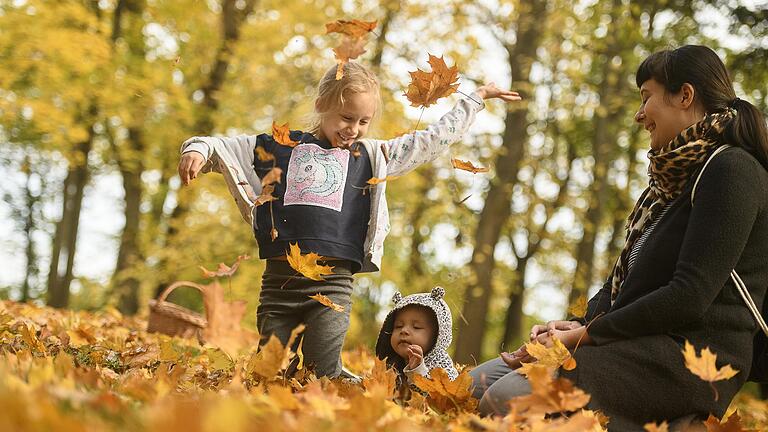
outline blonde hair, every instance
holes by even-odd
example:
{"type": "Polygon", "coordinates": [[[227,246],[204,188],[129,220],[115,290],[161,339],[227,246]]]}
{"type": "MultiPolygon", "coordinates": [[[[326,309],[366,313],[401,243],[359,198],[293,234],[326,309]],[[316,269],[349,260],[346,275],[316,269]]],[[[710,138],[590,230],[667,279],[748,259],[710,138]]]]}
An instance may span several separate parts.
{"type": "Polygon", "coordinates": [[[307,132],[316,135],[320,128],[323,115],[329,112],[341,109],[345,101],[345,97],[351,93],[371,92],[375,98],[376,108],[373,121],[379,117],[381,112],[380,83],[373,73],[358,63],[349,62],[343,65],[343,75],[341,79],[336,80],[337,66],[330,67],[322,77],[318,85],[314,111],[308,119],[309,126],[307,132]]]}

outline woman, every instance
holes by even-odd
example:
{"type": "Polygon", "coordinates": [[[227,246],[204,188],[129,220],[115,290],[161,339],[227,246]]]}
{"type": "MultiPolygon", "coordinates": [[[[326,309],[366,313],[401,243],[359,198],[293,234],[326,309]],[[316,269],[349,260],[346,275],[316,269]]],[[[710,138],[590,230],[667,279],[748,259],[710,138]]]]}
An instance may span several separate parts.
{"type": "MultiPolygon", "coordinates": [[[[768,285],[768,138],[763,114],[748,102],[737,98],[727,70],[715,52],[704,46],[686,46],[650,55],[640,66],[635,77],[642,101],[634,119],[650,133],[649,187],[643,192],[629,217],[626,244],[605,285],[590,301],[584,322],[558,321],[532,327],[531,338],[548,344],[555,335],[571,349],[583,338],[574,354],[578,367],[559,373],[592,395],[588,408],[601,410],[610,417],[609,429],[618,431],[641,430],[646,422],[723,415],[732,398],[745,382],[751,366],[753,337],[759,329],[728,274],[735,268],[758,305],[762,305],[768,285]],[[727,363],[742,372],[729,380],[714,383],[720,398],[716,400],[709,384],[686,370],[681,352],[686,339],[698,349],[708,347],[717,354],[718,368],[727,363]],[[718,147],[730,145],[713,158],[699,179],[693,206],[691,200],[692,187],[705,161],[718,147]]],[[[471,372],[482,414],[504,414],[511,398],[531,392],[527,381],[511,369],[530,359],[523,349],[482,364],[471,372]]]]}

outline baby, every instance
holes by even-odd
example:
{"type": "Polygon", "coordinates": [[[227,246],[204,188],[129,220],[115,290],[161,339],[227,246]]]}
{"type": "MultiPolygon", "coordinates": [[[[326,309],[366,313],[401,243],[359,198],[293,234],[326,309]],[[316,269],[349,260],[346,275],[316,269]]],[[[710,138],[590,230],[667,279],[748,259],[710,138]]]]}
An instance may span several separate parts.
{"type": "Polygon", "coordinates": [[[403,297],[398,291],[393,297],[394,306],[385,319],[376,344],[376,354],[379,359],[386,360],[388,365],[393,367],[400,373],[409,378],[413,372],[428,377],[431,370],[435,368],[443,368],[451,380],[457,377],[458,373],[447,351],[452,339],[452,319],[450,310],[443,298],[445,291],[442,287],[434,287],[430,293],[419,293],[403,297]]]}

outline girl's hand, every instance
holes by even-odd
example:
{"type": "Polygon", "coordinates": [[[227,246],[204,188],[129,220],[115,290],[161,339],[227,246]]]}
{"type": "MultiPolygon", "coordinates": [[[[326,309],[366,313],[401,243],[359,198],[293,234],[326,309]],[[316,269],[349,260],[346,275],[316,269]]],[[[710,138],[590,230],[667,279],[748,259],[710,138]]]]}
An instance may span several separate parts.
{"type": "Polygon", "coordinates": [[[521,367],[522,363],[528,363],[536,360],[526,352],[525,345],[524,345],[517,350],[511,353],[505,352],[500,353],[501,359],[512,369],[516,369],[521,367]]]}
{"type": "Polygon", "coordinates": [[[530,341],[536,340],[541,334],[556,330],[570,330],[582,327],[582,324],[576,321],[567,321],[558,320],[554,321],[550,321],[545,324],[539,324],[532,327],[530,335],[529,334],[530,341]]]}
{"type": "Polygon", "coordinates": [[[178,172],[184,185],[188,185],[192,179],[196,178],[198,173],[205,163],[205,159],[202,154],[196,151],[190,151],[182,155],[178,168],[178,172]]]}
{"type": "Polygon", "coordinates": [[[496,87],[495,83],[491,82],[476,89],[475,92],[483,99],[499,98],[506,102],[509,102],[522,100],[518,92],[507,90],[503,90],[496,87]]]}
{"type": "Polygon", "coordinates": [[[423,352],[422,348],[418,345],[409,345],[408,350],[408,363],[407,368],[412,370],[416,368],[422,363],[423,359],[423,352]]]}

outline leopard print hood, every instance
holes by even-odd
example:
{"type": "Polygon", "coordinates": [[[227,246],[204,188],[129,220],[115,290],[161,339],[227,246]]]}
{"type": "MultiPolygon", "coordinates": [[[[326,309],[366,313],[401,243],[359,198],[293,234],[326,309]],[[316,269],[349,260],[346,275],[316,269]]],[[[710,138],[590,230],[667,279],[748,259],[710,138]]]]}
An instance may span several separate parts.
{"type": "Polygon", "coordinates": [[[424,356],[424,364],[429,371],[435,368],[443,368],[452,381],[457,377],[458,373],[447,351],[452,341],[452,317],[450,309],[443,298],[445,294],[444,288],[438,286],[432,289],[430,293],[418,293],[403,297],[398,291],[392,297],[393,307],[386,317],[379,334],[376,346],[376,354],[379,359],[387,359],[388,365],[393,366],[400,372],[405,368],[405,361],[398,356],[391,347],[390,340],[394,325],[395,312],[409,305],[420,305],[428,308],[434,312],[438,322],[438,332],[435,344],[430,351],[426,352],[424,356]]]}

